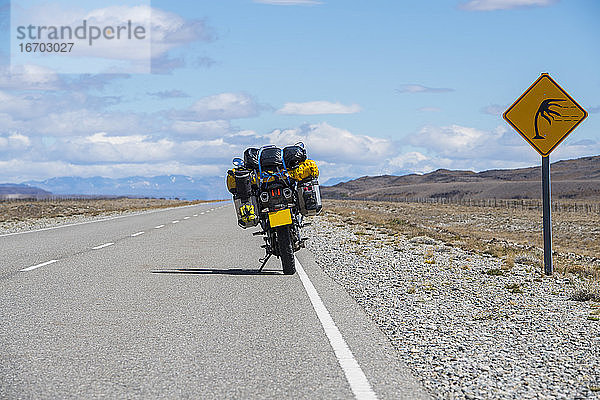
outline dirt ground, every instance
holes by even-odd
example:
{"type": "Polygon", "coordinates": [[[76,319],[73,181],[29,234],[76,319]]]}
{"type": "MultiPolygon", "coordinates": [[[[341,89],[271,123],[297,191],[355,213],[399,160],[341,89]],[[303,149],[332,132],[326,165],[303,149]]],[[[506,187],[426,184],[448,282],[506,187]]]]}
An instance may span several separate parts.
{"type": "Polygon", "coordinates": [[[43,218],[54,218],[78,216],[95,216],[114,212],[135,211],[140,211],[201,203],[205,201],[189,201],[154,199],[137,199],[120,198],[116,199],[89,200],[87,199],[77,200],[43,201],[4,201],[0,202],[0,222],[11,222],[33,220],[43,218]]]}
{"type": "MultiPolygon", "coordinates": [[[[506,268],[510,268],[516,261],[521,262],[526,261],[541,270],[543,257],[542,222],[542,213],[535,210],[508,209],[497,207],[477,207],[460,205],[338,200],[326,200],[323,207],[333,216],[367,223],[412,237],[424,235],[435,238],[465,249],[493,255],[504,259],[506,268]]],[[[552,213],[554,265],[555,271],[565,273],[572,272],[600,281],[600,214],[577,211],[556,211],[552,213]]]]}

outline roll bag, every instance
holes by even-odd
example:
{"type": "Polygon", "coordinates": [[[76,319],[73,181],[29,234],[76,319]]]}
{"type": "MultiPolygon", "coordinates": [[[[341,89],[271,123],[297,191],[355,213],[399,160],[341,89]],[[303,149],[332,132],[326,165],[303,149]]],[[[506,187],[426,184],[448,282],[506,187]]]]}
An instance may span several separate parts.
{"type": "Polygon", "coordinates": [[[259,162],[262,169],[272,169],[276,168],[283,167],[283,163],[282,150],[277,147],[273,146],[271,147],[266,147],[261,149],[260,154],[260,158],[259,162]]]}
{"type": "Polygon", "coordinates": [[[292,146],[288,146],[283,149],[283,158],[287,169],[293,169],[299,167],[300,163],[304,162],[307,158],[306,150],[303,147],[296,145],[292,146]]]}
{"type": "Polygon", "coordinates": [[[300,182],[297,187],[297,191],[301,214],[307,216],[314,216],[321,212],[322,208],[322,204],[319,184],[316,178],[304,182],[300,182]]]}
{"type": "Polygon", "coordinates": [[[299,164],[296,168],[288,171],[289,175],[295,180],[300,181],[308,180],[317,179],[319,175],[318,167],[315,161],[308,159],[299,164]]]}
{"type": "Polygon", "coordinates": [[[236,174],[240,175],[240,178],[243,179],[239,171],[245,171],[250,173],[250,179],[251,185],[255,186],[257,184],[256,179],[253,173],[245,169],[231,169],[227,171],[226,184],[228,189],[234,196],[237,195],[236,174]]]}
{"type": "Polygon", "coordinates": [[[259,168],[258,159],[258,157],[259,149],[255,148],[249,148],[245,150],[244,155],[244,163],[246,168],[248,169],[255,170],[259,168]]]}

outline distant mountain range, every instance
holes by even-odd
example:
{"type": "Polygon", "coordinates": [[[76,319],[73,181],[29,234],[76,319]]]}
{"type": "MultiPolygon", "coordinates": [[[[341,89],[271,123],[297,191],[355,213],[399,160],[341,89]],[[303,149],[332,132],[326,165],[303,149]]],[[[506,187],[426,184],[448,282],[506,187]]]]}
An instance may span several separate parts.
{"type": "MultiPolygon", "coordinates": [[[[409,198],[460,198],[483,199],[499,198],[503,199],[540,198],[541,189],[541,171],[539,167],[517,169],[493,170],[478,172],[441,169],[423,175],[415,174],[400,176],[389,175],[359,178],[352,180],[344,177],[328,179],[322,187],[323,198],[389,200],[409,198]]],[[[226,199],[230,197],[223,176],[197,178],[181,175],[163,175],[165,176],[145,177],[136,176],[116,179],[99,177],[84,178],[78,177],[67,177],[53,178],[42,181],[30,181],[19,184],[0,184],[0,198],[46,197],[54,195],[122,196],[190,199],[226,199]]],[[[600,155],[556,162],[551,165],[552,193],[554,199],[591,199],[600,200],[600,155]]]]}
{"type": "MultiPolygon", "coordinates": [[[[400,176],[389,175],[360,178],[328,187],[323,187],[321,191],[324,198],[388,200],[411,198],[460,198],[483,199],[499,198],[504,199],[523,199],[532,198],[539,199],[541,195],[541,167],[531,167],[518,169],[490,170],[476,173],[472,171],[456,171],[441,169],[423,175],[415,174],[400,176]]],[[[559,161],[551,165],[552,196],[556,199],[593,199],[600,200],[600,155],[570,160],[559,161]]]]}
{"type": "Polygon", "coordinates": [[[23,197],[46,197],[50,195],[67,195],[120,196],[167,198],[194,199],[224,199],[230,196],[226,189],[224,177],[210,177],[196,178],[180,175],[169,175],[167,176],[145,177],[136,176],[116,179],[100,177],[83,178],[79,177],[65,177],[53,178],[41,181],[28,181],[18,185],[10,184],[0,185],[0,195],[6,196],[10,194],[14,195],[19,194],[23,197]]]}

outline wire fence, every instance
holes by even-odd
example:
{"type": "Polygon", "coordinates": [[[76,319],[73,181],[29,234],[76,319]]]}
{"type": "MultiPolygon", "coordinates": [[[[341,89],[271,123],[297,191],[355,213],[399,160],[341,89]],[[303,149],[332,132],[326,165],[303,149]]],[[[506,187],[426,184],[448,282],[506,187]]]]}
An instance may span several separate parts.
{"type": "MultiPolygon", "coordinates": [[[[499,208],[519,210],[529,210],[542,211],[543,204],[541,200],[535,199],[485,199],[430,197],[408,197],[386,196],[379,196],[375,198],[365,198],[361,199],[355,198],[346,198],[350,200],[399,202],[408,203],[437,204],[444,204],[477,207],[499,208]]],[[[568,212],[600,214],[600,202],[589,201],[565,200],[552,200],[552,211],[561,212],[568,212]]]]}

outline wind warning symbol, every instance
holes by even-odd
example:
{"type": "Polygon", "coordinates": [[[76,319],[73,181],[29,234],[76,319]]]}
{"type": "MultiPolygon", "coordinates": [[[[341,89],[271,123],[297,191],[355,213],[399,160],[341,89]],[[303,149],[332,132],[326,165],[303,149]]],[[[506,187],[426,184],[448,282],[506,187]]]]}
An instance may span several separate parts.
{"type": "Polygon", "coordinates": [[[563,141],[587,116],[587,112],[552,79],[548,74],[544,73],[513,103],[503,115],[504,119],[528,142],[544,157],[549,155],[559,143],[563,141]]]}

